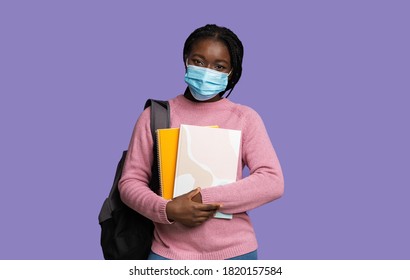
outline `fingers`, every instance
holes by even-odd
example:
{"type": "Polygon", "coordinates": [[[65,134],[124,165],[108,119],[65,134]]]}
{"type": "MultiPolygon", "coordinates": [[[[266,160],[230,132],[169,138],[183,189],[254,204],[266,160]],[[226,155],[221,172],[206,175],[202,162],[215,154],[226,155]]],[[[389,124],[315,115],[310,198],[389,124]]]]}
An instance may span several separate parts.
{"type": "Polygon", "coordinates": [[[195,219],[199,218],[207,220],[213,217],[214,217],[215,214],[219,209],[221,205],[219,204],[199,204],[194,206],[194,210],[192,213],[192,217],[195,219]]]}
{"type": "Polygon", "coordinates": [[[194,206],[196,210],[205,211],[216,211],[222,206],[219,204],[208,204],[196,203],[194,206]]]}
{"type": "Polygon", "coordinates": [[[197,210],[196,208],[196,210],[192,212],[189,218],[183,219],[179,221],[181,223],[186,226],[190,227],[194,227],[198,226],[202,224],[208,220],[214,217],[216,210],[210,211],[205,211],[197,210]]]}
{"type": "Polygon", "coordinates": [[[199,187],[195,189],[186,194],[186,196],[190,199],[191,199],[200,192],[201,189],[199,187]]]}
{"type": "Polygon", "coordinates": [[[201,213],[197,213],[192,219],[188,221],[183,221],[186,223],[183,223],[184,225],[192,227],[198,226],[202,224],[208,220],[213,217],[215,212],[199,212],[201,213]]]}
{"type": "Polygon", "coordinates": [[[221,207],[221,204],[216,203],[204,204],[200,202],[195,202],[192,198],[200,194],[201,188],[197,188],[186,194],[180,196],[167,203],[167,209],[166,207],[167,215],[168,219],[171,220],[182,223],[186,226],[193,227],[198,226],[214,216],[215,212],[221,207]]]}

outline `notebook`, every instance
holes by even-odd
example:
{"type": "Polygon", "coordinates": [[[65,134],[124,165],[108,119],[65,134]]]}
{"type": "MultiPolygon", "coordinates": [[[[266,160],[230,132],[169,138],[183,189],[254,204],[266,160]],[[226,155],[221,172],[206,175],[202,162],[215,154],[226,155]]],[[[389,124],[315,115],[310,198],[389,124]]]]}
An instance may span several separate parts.
{"type": "Polygon", "coordinates": [[[178,146],[179,128],[168,128],[166,129],[159,129],[156,131],[158,150],[158,159],[159,169],[160,185],[161,193],[162,197],[169,200],[173,198],[175,172],[177,153],[178,146]]]}
{"type": "MultiPolygon", "coordinates": [[[[176,197],[186,193],[198,187],[205,188],[218,186],[234,182],[236,181],[237,172],[239,160],[239,153],[241,138],[241,131],[228,129],[206,127],[189,125],[181,125],[179,136],[176,167],[175,172],[175,179],[173,196],[176,197]]],[[[232,215],[222,213],[218,212],[215,217],[231,219],[232,215]]]]}

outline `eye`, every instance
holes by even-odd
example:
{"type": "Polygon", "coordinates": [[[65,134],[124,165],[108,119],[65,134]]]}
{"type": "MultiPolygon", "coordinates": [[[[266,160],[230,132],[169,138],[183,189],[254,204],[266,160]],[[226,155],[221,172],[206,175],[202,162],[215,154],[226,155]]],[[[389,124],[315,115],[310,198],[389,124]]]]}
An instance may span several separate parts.
{"type": "Polygon", "coordinates": [[[215,68],[215,70],[219,71],[223,71],[227,68],[225,66],[221,65],[216,65],[215,68]]]}
{"type": "Polygon", "coordinates": [[[203,61],[202,61],[198,59],[192,59],[193,63],[198,66],[203,66],[204,65],[203,61]]]}

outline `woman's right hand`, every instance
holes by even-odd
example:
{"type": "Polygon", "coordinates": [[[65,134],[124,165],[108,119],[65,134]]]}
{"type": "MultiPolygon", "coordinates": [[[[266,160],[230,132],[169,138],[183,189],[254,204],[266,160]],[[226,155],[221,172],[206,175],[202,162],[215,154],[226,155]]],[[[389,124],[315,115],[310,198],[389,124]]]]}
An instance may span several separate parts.
{"type": "Polygon", "coordinates": [[[196,189],[188,193],[175,198],[167,203],[166,207],[166,211],[168,220],[177,222],[181,223],[186,226],[190,227],[194,227],[200,225],[206,221],[210,218],[214,216],[215,212],[220,208],[220,204],[204,204],[193,201],[194,196],[200,193],[200,188],[196,188],[196,189]]]}

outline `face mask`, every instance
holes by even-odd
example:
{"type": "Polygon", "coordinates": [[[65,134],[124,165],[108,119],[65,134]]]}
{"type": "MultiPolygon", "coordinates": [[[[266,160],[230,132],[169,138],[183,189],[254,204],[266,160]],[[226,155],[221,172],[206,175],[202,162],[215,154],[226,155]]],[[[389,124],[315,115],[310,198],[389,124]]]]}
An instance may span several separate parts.
{"type": "Polygon", "coordinates": [[[208,100],[214,97],[219,93],[225,90],[227,86],[228,82],[228,77],[230,73],[225,73],[214,70],[208,68],[191,65],[187,65],[187,70],[185,76],[185,81],[188,85],[191,93],[194,98],[199,101],[203,101],[208,100]]]}

